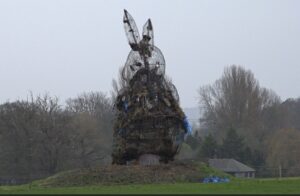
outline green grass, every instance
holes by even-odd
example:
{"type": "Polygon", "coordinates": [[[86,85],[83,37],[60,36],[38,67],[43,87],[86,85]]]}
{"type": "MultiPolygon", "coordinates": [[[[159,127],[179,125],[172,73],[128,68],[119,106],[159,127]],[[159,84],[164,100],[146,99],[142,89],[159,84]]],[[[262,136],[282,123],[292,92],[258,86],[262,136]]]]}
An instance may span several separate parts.
{"type": "Polygon", "coordinates": [[[300,193],[300,178],[287,178],[277,179],[259,179],[243,180],[235,179],[228,183],[218,184],[189,183],[160,184],[131,185],[116,185],[106,186],[102,185],[96,186],[64,187],[50,188],[44,188],[33,183],[30,189],[29,185],[11,186],[0,186],[0,194],[60,194],[118,194],[142,194],[140,193],[149,194],[202,194],[242,194],[277,194],[275,193],[287,194],[300,193]]]}

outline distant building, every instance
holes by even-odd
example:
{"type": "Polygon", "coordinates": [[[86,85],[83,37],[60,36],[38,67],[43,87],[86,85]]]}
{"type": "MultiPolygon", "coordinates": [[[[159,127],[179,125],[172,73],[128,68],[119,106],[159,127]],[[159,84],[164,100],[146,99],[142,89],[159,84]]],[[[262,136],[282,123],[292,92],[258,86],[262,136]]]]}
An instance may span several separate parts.
{"type": "Polygon", "coordinates": [[[255,170],[244,164],[235,160],[236,159],[209,159],[209,166],[216,169],[223,171],[236,177],[249,178],[254,178],[255,176],[255,170]]]}

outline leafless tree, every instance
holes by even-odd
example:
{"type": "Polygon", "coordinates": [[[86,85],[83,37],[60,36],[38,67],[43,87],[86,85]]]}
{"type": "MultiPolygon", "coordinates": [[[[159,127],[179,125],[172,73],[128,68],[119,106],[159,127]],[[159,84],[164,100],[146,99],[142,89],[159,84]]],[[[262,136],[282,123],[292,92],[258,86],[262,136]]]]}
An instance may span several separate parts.
{"type": "Polygon", "coordinates": [[[71,117],[66,114],[61,107],[58,102],[59,101],[57,97],[51,97],[47,94],[43,96],[37,96],[34,101],[38,109],[37,117],[39,128],[39,133],[36,135],[38,147],[36,151],[42,155],[38,157],[42,168],[46,170],[50,175],[56,172],[60,169],[59,167],[68,154],[68,150],[70,142],[70,132],[67,127],[71,120],[71,117]]]}
{"type": "Polygon", "coordinates": [[[250,70],[247,70],[240,66],[233,65],[229,67],[226,67],[221,78],[217,80],[214,84],[200,87],[199,92],[200,97],[199,98],[200,108],[203,113],[203,117],[200,121],[201,125],[207,129],[212,130],[219,140],[224,137],[224,131],[231,127],[232,127],[239,131],[241,135],[246,136],[250,143],[255,142],[257,143],[257,136],[262,137],[264,125],[261,119],[264,110],[273,105],[280,102],[280,98],[272,91],[260,87],[258,80],[256,80],[253,74],[250,70]]]}
{"type": "Polygon", "coordinates": [[[52,97],[47,94],[35,96],[31,94],[30,98],[25,101],[8,102],[4,104],[0,105],[0,176],[10,178],[26,178],[30,180],[51,175],[59,171],[64,170],[81,167],[88,167],[98,164],[102,164],[105,159],[110,159],[112,138],[112,124],[113,116],[111,102],[110,98],[101,92],[82,93],[76,98],[68,100],[65,108],[60,105],[57,97],[52,97]]]}
{"type": "Polygon", "coordinates": [[[267,158],[267,166],[273,168],[275,168],[275,172],[277,173],[277,168],[281,167],[284,171],[284,175],[289,176],[299,176],[300,174],[300,142],[299,144],[300,138],[300,131],[295,129],[281,129],[275,132],[270,138],[267,142],[267,153],[268,151],[267,158]]]}
{"type": "Polygon", "coordinates": [[[34,133],[38,130],[37,121],[36,123],[37,108],[32,102],[20,101],[15,101],[17,102],[1,104],[0,109],[0,135],[1,155],[0,153],[1,161],[1,174],[5,176],[11,174],[15,176],[22,176],[23,178],[29,176],[29,168],[31,168],[31,159],[33,155],[31,149],[35,147],[34,133]]]}
{"type": "Polygon", "coordinates": [[[112,135],[113,113],[112,108],[111,99],[104,94],[99,92],[91,92],[89,93],[84,93],[80,95],[76,98],[67,100],[67,111],[71,112],[73,117],[72,128],[72,145],[77,155],[81,161],[84,167],[89,167],[94,164],[98,163],[105,158],[107,159],[110,158],[111,149],[112,141],[112,135]]]}

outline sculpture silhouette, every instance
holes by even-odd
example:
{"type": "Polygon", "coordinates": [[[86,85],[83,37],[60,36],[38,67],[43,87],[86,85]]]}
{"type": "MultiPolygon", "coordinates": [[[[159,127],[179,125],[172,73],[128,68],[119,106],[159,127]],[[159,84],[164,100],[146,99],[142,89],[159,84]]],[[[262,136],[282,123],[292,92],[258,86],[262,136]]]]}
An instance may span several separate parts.
{"type": "Polygon", "coordinates": [[[123,21],[125,30],[131,50],[122,71],[122,79],[125,85],[118,93],[115,103],[116,109],[116,122],[114,127],[113,142],[113,152],[112,154],[113,164],[125,164],[137,160],[142,164],[152,164],[160,162],[167,162],[173,159],[184,139],[185,134],[192,130],[185,115],[179,105],[179,97],[175,86],[165,76],[165,62],[164,57],[160,49],[154,46],[154,41],[153,26],[149,18],[143,28],[142,39],[141,39],[134,20],[125,9],[123,21]]]}

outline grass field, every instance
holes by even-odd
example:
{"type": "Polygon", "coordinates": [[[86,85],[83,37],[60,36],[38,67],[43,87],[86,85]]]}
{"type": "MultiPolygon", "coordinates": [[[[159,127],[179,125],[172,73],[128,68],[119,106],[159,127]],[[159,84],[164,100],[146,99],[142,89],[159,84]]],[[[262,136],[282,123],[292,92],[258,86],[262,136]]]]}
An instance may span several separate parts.
{"type": "Polygon", "coordinates": [[[291,194],[300,193],[300,178],[284,178],[280,179],[262,179],[240,180],[234,180],[228,183],[218,184],[189,183],[161,184],[130,185],[93,186],[71,187],[43,188],[34,184],[30,187],[29,185],[9,186],[0,186],[0,194],[73,194],[142,194],[140,193],[149,194],[202,194],[222,194],[220,193],[229,194],[274,194],[278,193],[285,194],[291,194]]]}

